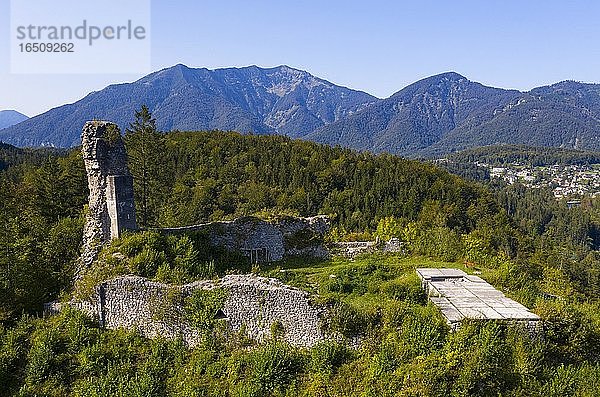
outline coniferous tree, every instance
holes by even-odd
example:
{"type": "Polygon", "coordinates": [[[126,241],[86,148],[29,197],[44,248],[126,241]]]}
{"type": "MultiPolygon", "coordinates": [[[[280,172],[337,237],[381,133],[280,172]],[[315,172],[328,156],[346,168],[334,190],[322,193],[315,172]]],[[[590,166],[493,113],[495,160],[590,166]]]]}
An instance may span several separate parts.
{"type": "Polygon", "coordinates": [[[154,226],[158,216],[162,177],[161,164],[161,156],[164,152],[164,136],[156,129],[156,122],[147,106],[143,105],[140,110],[135,112],[135,120],[126,131],[125,142],[129,159],[129,167],[134,179],[134,188],[138,217],[138,222],[141,227],[154,226]]]}

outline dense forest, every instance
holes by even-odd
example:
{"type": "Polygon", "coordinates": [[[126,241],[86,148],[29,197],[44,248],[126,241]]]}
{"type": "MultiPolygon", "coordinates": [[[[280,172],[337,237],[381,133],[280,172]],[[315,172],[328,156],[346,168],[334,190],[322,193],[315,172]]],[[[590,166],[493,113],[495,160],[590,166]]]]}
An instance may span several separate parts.
{"type": "MultiPolygon", "coordinates": [[[[147,341],[134,332],[102,330],[72,310],[52,318],[40,317],[43,302],[68,298],[80,249],[87,193],[85,172],[79,151],[22,150],[0,145],[0,224],[0,395],[43,396],[148,396],[159,395],[188,396],[275,396],[492,395],[596,396],[600,388],[600,302],[600,201],[588,198],[579,208],[568,208],[545,190],[529,190],[521,186],[487,186],[463,180],[436,166],[384,154],[374,155],[275,136],[256,136],[217,131],[157,133],[150,115],[142,111],[125,135],[135,187],[137,209],[142,227],[179,226],[249,215],[268,217],[280,214],[312,215],[327,214],[334,220],[330,240],[344,240],[399,237],[407,249],[403,254],[370,256],[353,261],[334,260],[315,264],[301,259],[253,270],[316,292],[335,308],[330,325],[350,338],[361,334],[364,342],[358,350],[334,341],[306,351],[286,345],[274,335],[266,345],[254,346],[242,337],[224,340],[213,323],[205,344],[190,351],[177,341],[147,341]],[[488,281],[539,314],[547,322],[544,338],[534,338],[506,324],[467,323],[459,332],[450,333],[436,309],[428,305],[413,271],[416,266],[463,266],[464,262],[476,267],[488,281]]],[[[180,281],[251,269],[240,258],[230,257],[228,266],[207,269],[204,262],[189,266],[204,259],[204,248],[193,239],[158,238],[154,232],[146,231],[116,240],[106,252],[126,252],[127,271],[166,281],[180,281]],[[162,261],[152,271],[140,268],[139,253],[162,261]]]]}
{"type": "Polygon", "coordinates": [[[520,145],[492,145],[469,149],[448,155],[447,158],[453,162],[460,163],[483,163],[491,165],[504,165],[516,163],[523,165],[536,166],[561,165],[587,165],[600,163],[600,153],[580,150],[551,147],[535,147],[520,145]]]}

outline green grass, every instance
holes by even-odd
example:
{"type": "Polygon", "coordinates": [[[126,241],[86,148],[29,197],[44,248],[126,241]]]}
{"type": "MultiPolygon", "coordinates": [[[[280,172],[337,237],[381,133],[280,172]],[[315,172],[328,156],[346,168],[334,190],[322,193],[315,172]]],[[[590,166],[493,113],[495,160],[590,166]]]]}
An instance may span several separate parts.
{"type": "Polygon", "coordinates": [[[344,295],[359,294],[362,287],[373,290],[383,282],[405,278],[410,275],[416,276],[416,269],[420,267],[445,268],[458,268],[472,274],[472,269],[467,269],[462,263],[437,261],[427,257],[410,257],[394,254],[371,254],[360,256],[354,259],[350,259],[342,257],[335,257],[329,260],[313,261],[302,261],[297,259],[264,267],[259,272],[263,276],[276,278],[286,283],[313,293],[323,293],[328,291],[326,287],[334,278],[344,282],[354,282],[355,286],[349,285],[353,291],[339,291],[344,295]]]}
{"type": "MultiPolygon", "coordinates": [[[[92,396],[109,395],[135,396],[150,395],[181,396],[406,396],[548,396],[591,395],[586,390],[597,390],[600,371],[600,318],[597,303],[575,304],[565,300],[537,301],[537,310],[547,322],[544,339],[533,339],[519,328],[492,322],[467,322],[456,332],[451,332],[437,308],[426,299],[415,271],[417,267],[458,268],[470,273],[474,271],[460,263],[437,261],[426,257],[374,254],[352,260],[338,257],[325,261],[304,261],[297,259],[262,268],[259,274],[276,278],[314,293],[332,309],[324,325],[330,331],[347,339],[351,344],[329,341],[308,349],[293,348],[276,338],[250,349],[236,341],[216,336],[193,349],[187,349],[181,341],[145,340],[134,331],[100,329],[76,311],[68,310],[55,317],[41,319],[25,318],[9,330],[0,328],[0,395],[92,396]]],[[[526,274],[525,269],[507,262],[496,269],[480,269],[485,277],[500,289],[516,291],[527,282],[507,283],[516,274],[526,274]]],[[[205,298],[195,302],[204,308],[205,298]]]]}
{"type": "Polygon", "coordinates": [[[414,313],[429,309],[437,324],[445,323],[440,313],[428,303],[415,269],[419,267],[441,267],[464,268],[461,264],[438,261],[423,257],[407,257],[398,254],[366,254],[353,259],[338,257],[323,261],[303,262],[297,259],[264,268],[260,271],[260,275],[276,278],[287,284],[308,291],[314,295],[317,302],[328,305],[331,309],[331,315],[325,327],[327,331],[349,337],[369,334],[374,329],[380,329],[394,326],[396,318],[402,318],[408,313],[414,313]]]}

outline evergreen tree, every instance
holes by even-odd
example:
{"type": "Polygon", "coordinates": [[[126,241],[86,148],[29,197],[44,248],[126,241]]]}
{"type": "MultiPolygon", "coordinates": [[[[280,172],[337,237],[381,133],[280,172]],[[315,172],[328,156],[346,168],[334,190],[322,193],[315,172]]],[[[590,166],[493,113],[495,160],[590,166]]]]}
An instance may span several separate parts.
{"type": "Polygon", "coordinates": [[[156,122],[147,106],[143,105],[140,110],[135,112],[135,120],[126,131],[125,140],[129,160],[129,167],[134,179],[134,189],[138,218],[138,222],[141,227],[154,226],[158,217],[159,205],[161,197],[162,167],[161,157],[164,152],[164,136],[156,129],[156,122]]]}

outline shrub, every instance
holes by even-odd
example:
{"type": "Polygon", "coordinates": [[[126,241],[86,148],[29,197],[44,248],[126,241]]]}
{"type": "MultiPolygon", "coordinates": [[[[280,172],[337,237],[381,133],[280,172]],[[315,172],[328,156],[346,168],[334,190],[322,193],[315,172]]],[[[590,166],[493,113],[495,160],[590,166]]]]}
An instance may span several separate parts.
{"type": "Polygon", "coordinates": [[[290,346],[282,342],[272,341],[250,352],[244,359],[244,364],[247,370],[246,377],[242,387],[246,389],[245,393],[239,395],[258,396],[265,396],[275,391],[279,391],[283,392],[292,381],[304,371],[305,363],[304,357],[297,351],[290,346]]]}
{"type": "Polygon", "coordinates": [[[372,321],[368,313],[362,312],[350,304],[338,300],[332,307],[328,317],[324,320],[323,327],[327,333],[341,335],[349,338],[363,333],[368,329],[369,325],[372,321]]]}
{"type": "Polygon", "coordinates": [[[282,341],[285,335],[285,329],[281,321],[277,320],[271,324],[270,329],[271,338],[275,340],[282,341]]]}
{"type": "Polygon", "coordinates": [[[353,357],[352,351],[344,344],[332,341],[324,341],[313,347],[310,352],[311,354],[309,368],[312,373],[331,374],[353,357]]]}
{"type": "Polygon", "coordinates": [[[383,283],[380,288],[381,292],[393,299],[406,301],[417,304],[424,304],[426,301],[426,297],[417,275],[413,273],[411,273],[400,278],[388,281],[383,283]]]}
{"type": "Polygon", "coordinates": [[[184,311],[187,319],[207,338],[221,322],[216,315],[218,311],[223,309],[223,306],[227,297],[227,291],[220,288],[216,288],[211,290],[196,289],[185,301],[184,311]]]}
{"type": "Polygon", "coordinates": [[[19,320],[15,326],[7,330],[4,330],[0,336],[0,385],[3,385],[4,391],[7,392],[15,388],[22,379],[24,368],[27,362],[26,359],[29,346],[29,335],[33,328],[33,322],[29,317],[24,317],[19,320]]]}

